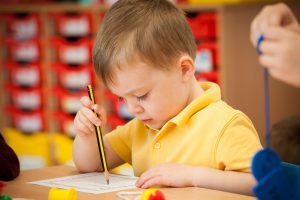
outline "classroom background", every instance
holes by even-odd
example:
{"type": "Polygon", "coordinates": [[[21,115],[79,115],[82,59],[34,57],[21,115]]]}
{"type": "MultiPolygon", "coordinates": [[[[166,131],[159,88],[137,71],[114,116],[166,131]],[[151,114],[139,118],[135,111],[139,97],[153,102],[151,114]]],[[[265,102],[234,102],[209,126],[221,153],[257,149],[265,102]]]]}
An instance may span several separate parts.
{"type": "MultiPolygon", "coordinates": [[[[94,85],[97,102],[104,105],[108,113],[108,121],[105,132],[125,123],[132,118],[124,103],[120,101],[105,88],[94,74],[91,57],[91,52],[94,40],[104,15],[114,0],[39,0],[0,0],[0,130],[8,143],[15,151],[20,159],[21,169],[29,169],[62,164],[72,164],[72,144],[75,134],[73,123],[74,116],[81,105],[79,101],[82,95],[88,95],[86,86],[90,83],[94,85]]],[[[265,4],[279,2],[272,0],[172,0],[184,10],[198,46],[196,61],[196,76],[198,80],[216,82],[221,86],[223,99],[230,105],[241,110],[249,116],[257,129],[261,139],[264,144],[264,119],[263,68],[258,64],[256,52],[249,40],[250,26],[251,21],[254,17],[265,4]]],[[[284,118],[300,112],[300,90],[270,78],[270,98],[271,124],[284,118]]],[[[300,1],[285,1],[293,10],[296,16],[300,19],[300,1]]]]}

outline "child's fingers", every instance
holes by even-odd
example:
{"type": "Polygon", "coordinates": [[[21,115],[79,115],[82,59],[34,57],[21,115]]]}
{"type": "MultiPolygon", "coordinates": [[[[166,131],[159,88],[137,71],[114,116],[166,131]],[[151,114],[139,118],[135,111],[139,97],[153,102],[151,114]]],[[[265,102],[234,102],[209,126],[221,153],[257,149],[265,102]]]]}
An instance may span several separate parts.
{"type": "Polygon", "coordinates": [[[94,125],[99,126],[101,125],[101,120],[97,117],[93,111],[88,108],[84,107],[82,107],[78,112],[75,118],[74,123],[76,130],[87,133],[93,133],[95,130],[94,125]]]}
{"type": "Polygon", "coordinates": [[[92,107],[97,114],[98,114],[101,121],[101,125],[102,124],[104,123],[105,125],[107,118],[107,114],[105,110],[105,109],[97,104],[93,105],[92,107]]]}
{"type": "Polygon", "coordinates": [[[92,134],[94,132],[93,125],[87,118],[85,118],[83,114],[78,111],[78,112],[74,120],[74,126],[77,132],[80,133],[88,135],[88,134],[92,134]]]}
{"type": "Polygon", "coordinates": [[[91,108],[93,104],[89,97],[87,96],[83,96],[83,98],[82,96],[80,100],[82,104],[85,108],[86,107],[91,108]]]}
{"type": "Polygon", "coordinates": [[[155,176],[153,177],[152,177],[143,183],[140,188],[146,189],[156,185],[163,185],[162,177],[160,176],[155,176]]]}
{"type": "Polygon", "coordinates": [[[152,176],[151,173],[150,173],[147,171],[143,173],[137,181],[135,185],[137,186],[135,187],[143,188],[145,187],[143,187],[148,180],[151,179],[152,176]]]}
{"type": "Polygon", "coordinates": [[[91,120],[92,123],[98,126],[102,125],[100,124],[106,122],[106,113],[104,109],[98,105],[97,104],[93,104],[89,97],[85,96],[83,96],[80,101],[81,101],[82,105],[92,111],[92,112],[87,111],[89,110],[84,109],[82,110],[86,117],[91,120]],[[96,117],[95,113],[93,113],[93,109],[99,116],[99,118],[96,117]]]}
{"type": "Polygon", "coordinates": [[[81,115],[79,116],[83,116],[79,118],[82,120],[88,120],[83,122],[91,122],[93,125],[100,126],[102,122],[101,121],[91,109],[84,107],[80,109],[81,115]]]}

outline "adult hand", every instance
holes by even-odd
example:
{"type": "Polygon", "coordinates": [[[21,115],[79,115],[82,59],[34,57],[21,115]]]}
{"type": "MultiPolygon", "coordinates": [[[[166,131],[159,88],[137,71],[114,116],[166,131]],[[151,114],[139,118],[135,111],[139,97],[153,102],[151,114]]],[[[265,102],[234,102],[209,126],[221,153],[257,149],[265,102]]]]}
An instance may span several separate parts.
{"type": "Polygon", "coordinates": [[[251,41],[255,47],[259,35],[264,34],[271,27],[283,27],[292,30],[298,30],[299,28],[299,23],[290,9],[286,4],[282,3],[276,3],[278,4],[269,5],[264,7],[261,11],[254,19],[251,24],[251,32],[250,37],[251,41]]]}

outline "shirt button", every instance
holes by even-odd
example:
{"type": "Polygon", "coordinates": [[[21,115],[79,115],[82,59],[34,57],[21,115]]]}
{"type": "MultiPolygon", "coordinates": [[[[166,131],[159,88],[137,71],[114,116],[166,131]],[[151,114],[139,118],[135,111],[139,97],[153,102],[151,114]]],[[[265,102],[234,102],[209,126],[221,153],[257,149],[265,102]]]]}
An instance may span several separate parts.
{"type": "Polygon", "coordinates": [[[156,149],[160,149],[161,145],[161,144],[162,143],[159,142],[155,143],[154,149],[155,148],[156,149]]]}

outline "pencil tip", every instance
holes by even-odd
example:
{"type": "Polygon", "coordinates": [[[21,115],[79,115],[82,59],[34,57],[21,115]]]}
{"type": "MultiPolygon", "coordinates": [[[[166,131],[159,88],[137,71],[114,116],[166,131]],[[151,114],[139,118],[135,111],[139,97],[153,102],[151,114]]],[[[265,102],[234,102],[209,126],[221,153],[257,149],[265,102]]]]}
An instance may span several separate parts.
{"type": "Polygon", "coordinates": [[[109,180],[107,180],[107,185],[109,185],[109,180]]]}

